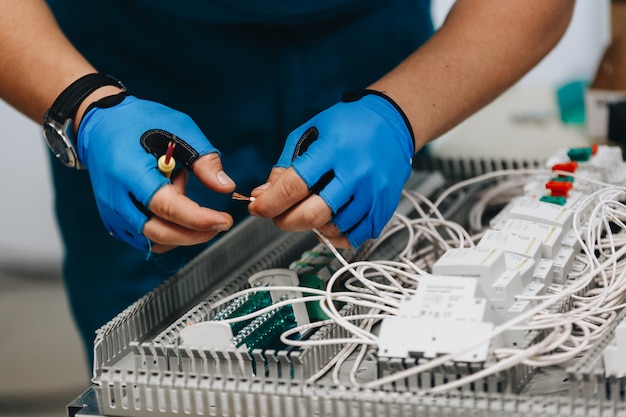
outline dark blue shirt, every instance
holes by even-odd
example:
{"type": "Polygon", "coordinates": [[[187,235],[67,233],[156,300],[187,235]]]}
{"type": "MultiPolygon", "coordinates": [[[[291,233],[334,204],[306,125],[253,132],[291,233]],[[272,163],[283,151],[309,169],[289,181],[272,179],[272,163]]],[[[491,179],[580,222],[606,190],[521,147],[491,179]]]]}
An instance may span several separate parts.
{"type": "MultiPolygon", "coordinates": [[[[184,2],[157,0],[48,0],[50,5],[65,34],[96,68],[121,80],[133,95],[160,102],[190,115],[221,153],[225,170],[236,182],[238,191],[245,193],[264,182],[289,132],[320,111],[339,101],[344,91],[364,88],[390,70],[421,45],[433,32],[429,0],[188,0],[184,2]]],[[[100,221],[87,172],[70,171],[54,160],[52,164],[56,195],[56,211],[66,251],[64,275],[74,316],[89,352],[96,329],[161,282],[206,246],[180,248],[146,261],[143,254],[110,236],[100,221]]],[[[245,204],[232,205],[231,197],[210,192],[191,176],[187,194],[204,206],[229,211],[238,219],[245,215],[245,204]]]]}

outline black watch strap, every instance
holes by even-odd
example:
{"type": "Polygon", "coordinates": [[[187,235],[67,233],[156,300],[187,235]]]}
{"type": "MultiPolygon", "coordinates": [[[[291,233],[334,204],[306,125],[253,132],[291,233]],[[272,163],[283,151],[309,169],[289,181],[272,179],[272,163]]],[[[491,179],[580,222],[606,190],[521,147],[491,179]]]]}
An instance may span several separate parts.
{"type": "Polygon", "coordinates": [[[108,75],[97,73],[92,73],[81,77],[68,86],[57,98],[47,112],[47,116],[57,121],[62,124],[66,119],[74,119],[77,111],[81,103],[93,92],[101,87],[109,85],[116,86],[124,89],[124,85],[118,80],[108,75]]]}

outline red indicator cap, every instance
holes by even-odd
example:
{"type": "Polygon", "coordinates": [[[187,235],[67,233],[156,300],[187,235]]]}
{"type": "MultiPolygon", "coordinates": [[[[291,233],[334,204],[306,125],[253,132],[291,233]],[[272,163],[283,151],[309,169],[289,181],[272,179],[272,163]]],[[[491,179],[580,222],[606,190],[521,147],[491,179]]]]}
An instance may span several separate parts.
{"type": "Polygon", "coordinates": [[[553,171],[558,171],[575,172],[578,167],[578,163],[575,161],[570,161],[572,162],[565,163],[555,164],[551,167],[553,171]]]}
{"type": "Polygon", "coordinates": [[[572,182],[554,181],[548,181],[545,186],[545,188],[550,190],[552,196],[560,196],[567,197],[569,190],[571,190],[573,186],[572,182]]]}

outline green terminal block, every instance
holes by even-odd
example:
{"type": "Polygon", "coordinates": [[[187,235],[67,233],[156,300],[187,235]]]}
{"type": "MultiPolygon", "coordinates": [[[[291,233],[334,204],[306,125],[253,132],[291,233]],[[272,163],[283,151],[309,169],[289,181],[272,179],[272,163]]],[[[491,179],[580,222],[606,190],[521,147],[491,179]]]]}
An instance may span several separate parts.
{"type": "Polygon", "coordinates": [[[574,182],[574,178],[571,176],[560,176],[556,177],[553,177],[549,180],[551,181],[564,182],[569,182],[573,183],[574,182]]]}
{"type": "Polygon", "coordinates": [[[254,349],[270,349],[279,350],[285,347],[280,340],[280,334],[298,325],[292,307],[290,306],[285,306],[264,314],[256,318],[246,326],[239,331],[234,337],[234,343],[238,348],[244,344],[251,353],[254,349]]]}
{"type": "MultiPolygon", "coordinates": [[[[230,324],[234,338],[234,344],[238,347],[244,345],[251,351],[255,349],[268,349],[279,350],[286,347],[280,340],[280,335],[287,330],[304,323],[324,320],[328,318],[317,301],[305,302],[306,310],[302,311],[291,306],[286,306],[268,312],[253,319],[230,324]]],[[[303,253],[301,257],[289,266],[292,274],[297,275],[298,287],[324,290],[326,281],[335,270],[333,263],[335,257],[329,249],[320,244],[316,247],[303,253]]],[[[215,321],[225,320],[243,316],[272,305],[275,301],[271,291],[260,291],[243,295],[234,300],[214,317],[215,321]]],[[[259,277],[255,285],[295,285],[284,282],[290,275],[279,271],[267,271],[269,276],[259,277]]]]}
{"type": "MultiPolygon", "coordinates": [[[[317,274],[301,274],[300,277],[300,286],[303,287],[322,290],[324,289],[324,283],[317,274]]],[[[328,319],[328,317],[322,310],[318,301],[314,301],[306,303],[307,312],[311,321],[319,321],[328,319]]]]}
{"type": "MultiPolygon", "coordinates": [[[[319,245],[313,249],[304,252],[300,259],[292,264],[290,268],[298,273],[301,287],[323,290],[325,287],[325,283],[335,271],[333,264],[336,258],[332,252],[324,245],[319,245]]],[[[317,321],[329,319],[321,308],[318,301],[306,303],[307,312],[311,321],[317,321]]]]}
{"type": "Polygon", "coordinates": [[[540,198],[540,202],[541,201],[562,206],[564,206],[565,205],[567,201],[566,197],[560,196],[543,196],[540,198]]]}
{"type": "MultiPolygon", "coordinates": [[[[255,293],[249,293],[237,298],[230,303],[227,308],[221,311],[213,320],[218,321],[239,317],[249,314],[269,306],[272,304],[271,293],[266,291],[255,293]]],[[[231,323],[231,327],[233,334],[237,334],[242,329],[248,325],[252,320],[252,319],[244,321],[231,323]]]]}
{"type": "Polygon", "coordinates": [[[581,147],[579,148],[572,148],[567,151],[567,154],[571,161],[583,162],[591,159],[592,153],[592,147],[581,147]]]}

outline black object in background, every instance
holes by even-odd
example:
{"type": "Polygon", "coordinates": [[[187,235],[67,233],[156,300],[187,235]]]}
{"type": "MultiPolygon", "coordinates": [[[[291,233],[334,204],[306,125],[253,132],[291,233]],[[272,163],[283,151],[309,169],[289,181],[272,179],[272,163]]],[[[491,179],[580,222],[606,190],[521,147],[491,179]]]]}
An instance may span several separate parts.
{"type": "Polygon", "coordinates": [[[624,151],[626,148],[626,100],[612,103],[609,103],[608,108],[609,112],[608,119],[608,139],[613,142],[618,143],[624,151]]]}

